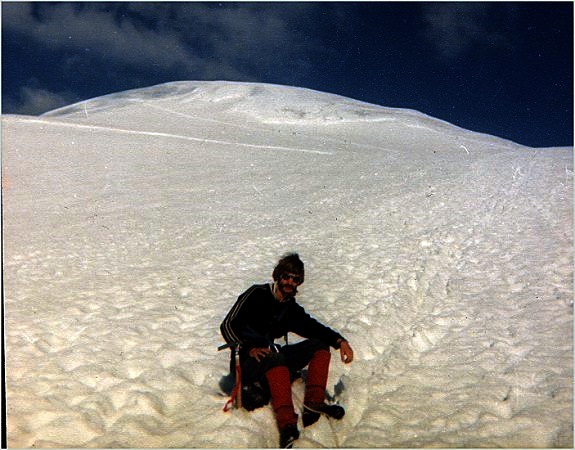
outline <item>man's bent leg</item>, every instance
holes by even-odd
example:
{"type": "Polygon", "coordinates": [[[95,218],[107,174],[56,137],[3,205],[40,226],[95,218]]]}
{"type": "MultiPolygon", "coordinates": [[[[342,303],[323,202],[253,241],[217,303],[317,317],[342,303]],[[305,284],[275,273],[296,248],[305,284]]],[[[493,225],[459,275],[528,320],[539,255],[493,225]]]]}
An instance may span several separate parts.
{"type": "Polygon", "coordinates": [[[292,374],[302,369],[308,365],[318,350],[324,350],[329,353],[330,350],[329,345],[325,344],[321,341],[316,339],[308,339],[304,341],[284,346],[279,351],[286,356],[287,364],[292,374]]]}
{"type": "Polygon", "coordinates": [[[282,430],[288,426],[297,424],[298,417],[295,412],[292,397],[290,374],[287,366],[277,366],[266,372],[266,376],[270,390],[272,407],[274,411],[279,430],[282,430]]]}
{"type": "Polygon", "coordinates": [[[291,370],[299,370],[309,363],[304,401],[304,408],[302,416],[304,427],[312,425],[320,418],[320,413],[337,419],[341,419],[345,415],[345,411],[340,405],[329,405],[325,403],[325,392],[329,371],[329,367],[331,355],[329,346],[317,340],[311,339],[297,344],[283,347],[281,351],[285,354],[291,370]]]}
{"type": "Polygon", "coordinates": [[[331,355],[329,350],[320,349],[315,352],[309,364],[307,376],[304,400],[304,404],[316,404],[323,403],[325,399],[325,391],[327,383],[331,355]]]}
{"type": "Polygon", "coordinates": [[[308,366],[304,403],[323,403],[325,396],[325,391],[327,383],[331,353],[328,345],[316,339],[309,339],[295,344],[282,347],[280,351],[286,356],[287,364],[291,371],[295,372],[307,366],[308,366]]]}
{"type": "Polygon", "coordinates": [[[273,358],[277,360],[277,365],[266,371],[265,375],[270,389],[271,401],[279,431],[280,437],[279,448],[291,448],[295,440],[299,438],[299,431],[297,425],[298,417],[295,412],[292,397],[290,372],[286,364],[286,360],[284,356],[278,353],[273,355],[273,358]]]}
{"type": "Polygon", "coordinates": [[[245,382],[254,381],[263,377],[266,379],[270,390],[271,402],[280,432],[287,427],[297,424],[298,417],[295,412],[292,397],[290,373],[287,365],[287,361],[284,355],[280,353],[271,353],[258,362],[255,358],[247,357],[242,364],[242,378],[245,382]]]}

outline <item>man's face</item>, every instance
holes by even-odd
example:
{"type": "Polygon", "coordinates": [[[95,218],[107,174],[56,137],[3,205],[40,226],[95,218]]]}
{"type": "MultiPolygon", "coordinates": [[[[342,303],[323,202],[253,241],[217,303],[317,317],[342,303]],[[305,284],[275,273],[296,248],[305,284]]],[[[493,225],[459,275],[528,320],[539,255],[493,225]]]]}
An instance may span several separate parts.
{"type": "Polygon", "coordinates": [[[280,276],[278,283],[278,287],[283,297],[288,297],[297,295],[297,287],[302,284],[302,276],[289,273],[285,273],[280,276]]]}

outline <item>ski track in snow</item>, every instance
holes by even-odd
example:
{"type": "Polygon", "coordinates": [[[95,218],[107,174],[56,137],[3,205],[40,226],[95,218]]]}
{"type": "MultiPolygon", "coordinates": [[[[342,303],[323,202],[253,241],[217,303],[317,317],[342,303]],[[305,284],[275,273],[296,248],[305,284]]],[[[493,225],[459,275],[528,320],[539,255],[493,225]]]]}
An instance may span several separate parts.
{"type": "MultiPolygon", "coordinates": [[[[76,117],[52,119],[3,117],[6,335],[9,447],[276,447],[278,437],[271,410],[221,412],[225,400],[217,385],[228,366],[228,353],[215,351],[221,341],[218,326],[237,296],[252,283],[266,281],[280,254],[297,249],[306,263],[306,283],[300,288],[300,302],[318,318],[344,333],[357,353],[353,365],[343,366],[334,351],[328,389],[333,396],[337,384],[345,386],[337,398],[348,411],[343,421],[331,423],[324,419],[302,433],[296,447],[573,447],[572,382],[573,378],[572,153],[563,149],[540,150],[403,126],[397,122],[326,124],[304,122],[269,125],[217,110],[188,107],[183,99],[170,97],[76,117]],[[262,148],[297,150],[261,153],[262,148]],[[185,135],[203,133],[210,141],[185,135]]],[[[297,406],[303,397],[302,383],[293,386],[297,406]]]]}
{"type": "MultiPolygon", "coordinates": [[[[236,128],[244,130],[266,132],[268,132],[268,129],[255,126],[240,125],[232,123],[229,121],[225,121],[206,118],[195,115],[187,114],[156,105],[145,102],[141,103],[147,107],[152,108],[169,114],[175,116],[177,116],[196,121],[200,121],[207,122],[228,127],[236,128]]],[[[384,150],[379,146],[350,142],[349,146],[369,148],[380,150],[384,150]]],[[[341,141],[322,136],[321,140],[324,142],[328,142],[333,144],[340,145],[341,141]]],[[[310,134],[304,134],[300,132],[300,136],[304,138],[316,141],[319,139],[317,137],[310,134]]]]}
{"type": "Polygon", "coordinates": [[[50,120],[46,120],[24,119],[31,123],[47,124],[47,122],[51,125],[67,127],[72,127],[94,131],[112,132],[133,135],[137,135],[157,137],[163,137],[184,140],[206,144],[214,144],[238,147],[245,147],[263,149],[277,150],[294,152],[311,153],[328,155],[332,153],[315,150],[311,150],[303,148],[294,148],[279,146],[248,144],[240,142],[231,142],[220,140],[207,139],[182,135],[166,133],[136,130],[123,129],[114,127],[106,127],[95,125],[84,125],[76,123],[69,123],[50,120]]]}

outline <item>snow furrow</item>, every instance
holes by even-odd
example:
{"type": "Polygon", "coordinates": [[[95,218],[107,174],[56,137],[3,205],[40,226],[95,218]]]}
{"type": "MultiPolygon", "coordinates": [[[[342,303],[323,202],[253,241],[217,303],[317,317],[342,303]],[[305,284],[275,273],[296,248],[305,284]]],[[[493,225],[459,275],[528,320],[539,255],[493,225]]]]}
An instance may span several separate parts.
{"type": "MultiPolygon", "coordinates": [[[[303,432],[299,447],[572,447],[573,349],[572,152],[565,149],[528,149],[492,138],[472,139],[467,132],[435,127],[408,128],[399,112],[394,121],[375,123],[325,123],[316,118],[299,124],[281,122],[279,114],[270,133],[211,104],[183,104],[181,96],[150,102],[157,92],[130,94],[129,108],[101,99],[85,118],[81,108],[55,118],[3,117],[3,205],[8,437],[10,447],[126,447],[147,448],[276,447],[278,436],[271,408],[223,413],[224,397],[217,384],[228,369],[228,353],[215,351],[222,342],[218,326],[238,295],[254,283],[267,282],[279,255],[297,249],[306,264],[306,281],[297,296],[308,312],[348,337],[357,357],[351,366],[343,366],[334,350],[327,390],[347,409],[345,419],[330,424],[325,418],[303,432]],[[349,142],[371,146],[348,151],[349,142]],[[161,126],[178,111],[179,119],[161,126]],[[201,124],[191,119],[203,111],[201,124]]],[[[242,100],[245,94],[266,96],[267,90],[239,89],[233,83],[215,97],[242,100]]],[[[317,96],[300,96],[311,112],[317,96]]],[[[277,103],[255,111],[255,117],[278,107],[277,103]]],[[[295,383],[294,392],[302,399],[303,385],[295,383]]]]}

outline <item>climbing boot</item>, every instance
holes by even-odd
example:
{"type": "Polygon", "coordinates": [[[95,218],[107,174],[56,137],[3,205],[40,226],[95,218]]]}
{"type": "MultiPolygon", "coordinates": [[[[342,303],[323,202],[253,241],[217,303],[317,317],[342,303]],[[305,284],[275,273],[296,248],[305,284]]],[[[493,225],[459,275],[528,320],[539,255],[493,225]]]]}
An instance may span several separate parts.
{"type": "Polygon", "coordinates": [[[280,437],[279,448],[292,448],[294,441],[298,439],[300,435],[297,425],[293,424],[287,426],[279,431],[280,437]]]}
{"type": "Polygon", "coordinates": [[[302,419],[304,427],[307,427],[317,422],[322,414],[329,417],[339,420],[343,418],[345,414],[344,408],[336,404],[318,403],[316,404],[304,405],[304,409],[302,415],[302,419]]]}

